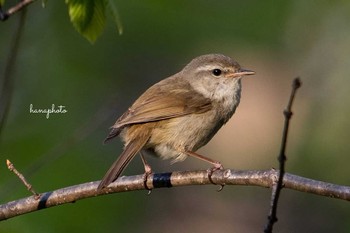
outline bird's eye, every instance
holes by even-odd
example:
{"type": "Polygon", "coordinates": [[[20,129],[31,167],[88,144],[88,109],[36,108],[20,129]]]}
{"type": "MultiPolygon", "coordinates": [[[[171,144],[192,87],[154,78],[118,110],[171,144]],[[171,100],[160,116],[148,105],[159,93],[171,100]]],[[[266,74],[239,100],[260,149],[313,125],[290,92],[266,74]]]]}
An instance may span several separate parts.
{"type": "Polygon", "coordinates": [[[216,76],[220,76],[222,72],[220,69],[215,69],[211,72],[216,76]]]}

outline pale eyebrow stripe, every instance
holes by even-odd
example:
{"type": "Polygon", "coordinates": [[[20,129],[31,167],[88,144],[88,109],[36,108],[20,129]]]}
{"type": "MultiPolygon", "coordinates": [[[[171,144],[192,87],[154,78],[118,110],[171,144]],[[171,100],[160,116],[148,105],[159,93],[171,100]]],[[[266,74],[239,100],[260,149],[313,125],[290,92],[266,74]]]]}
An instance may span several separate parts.
{"type": "Polygon", "coordinates": [[[197,70],[198,71],[211,70],[217,68],[223,69],[223,67],[218,64],[214,65],[213,64],[209,64],[207,65],[198,67],[197,70]]]}

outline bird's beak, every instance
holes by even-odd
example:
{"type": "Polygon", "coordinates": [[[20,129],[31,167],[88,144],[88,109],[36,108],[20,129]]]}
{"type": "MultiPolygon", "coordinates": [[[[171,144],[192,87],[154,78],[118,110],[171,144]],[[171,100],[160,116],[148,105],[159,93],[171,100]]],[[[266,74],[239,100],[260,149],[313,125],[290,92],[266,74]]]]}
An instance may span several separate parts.
{"type": "Polygon", "coordinates": [[[255,73],[255,71],[245,69],[241,68],[237,71],[238,72],[232,73],[227,75],[226,77],[231,77],[231,78],[244,76],[245,75],[254,75],[255,73]]]}
{"type": "Polygon", "coordinates": [[[241,68],[237,73],[234,74],[239,75],[254,75],[255,73],[255,71],[245,69],[241,68]]]}

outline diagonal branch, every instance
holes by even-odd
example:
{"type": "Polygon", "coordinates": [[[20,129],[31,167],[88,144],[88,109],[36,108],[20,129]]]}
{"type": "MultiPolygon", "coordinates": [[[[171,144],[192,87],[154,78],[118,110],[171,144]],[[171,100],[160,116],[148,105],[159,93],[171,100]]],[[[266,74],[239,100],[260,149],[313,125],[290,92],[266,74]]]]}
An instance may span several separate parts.
{"type": "Polygon", "coordinates": [[[5,21],[12,15],[16,13],[21,10],[22,10],[28,5],[34,2],[36,0],[22,0],[14,6],[10,8],[5,12],[3,12],[0,4],[0,21],[5,21]]]}
{"type": "Polygon", "coordinates": [[[32,186],[23,175],[23,174],[18,171],[10,160],[7,160],[6,162],[9,170],[13,172],[21,181],[29,191],[33,193],[34,197],[35,196],[37,200],[40,196],[39,194],[35,192],[32,186]]]}
{"type": "MultiPolygon", "coordinates": [[[[20,14],[20,18],[14,36],[11,46],[9,55],[5,66],[4,73],[0,78],[1,79],[0,88],[0,135],[5,124],[10,107],[14,86],[14,76],[15,66],[17,62],[17,57],[19,52],[19,48],[21,43],[21,39],[23,34],[26,15],[26,11],[25,10],[20,14]]],[[[0,18],[2,13],[0,7],[0,18]]]]}
{"type": "MultiPolygon", "coordinates": [[[[63,204],[75,202],[82,199],[115,193],[138,190],[145,190],[143,174],[135,176],[126,176],[118,178],[116,182],[112,183],[109,187],[101,191],[97,191],[97,187],[100,181],[90,182],[60,189],[53,191],[42,193],[39,200],[32,196],[0,205],[0,221],[24,214],[63,204]]],[[[226,169],[227,170],[219,170],[214,172],[211,178],[216,184],[229,185],[243,185],[258,186],[268,188],[273,188],[280,171],[274,169],[258,171],[242,171],[226,169]]],[[[299,191],[350,201],[350,187],[346,186],[342,186],[306,178],[286,173],[283,180],[284,188],[287,188],[299,191]]],[[[205,169],[200,171],[193,171],[153,174],[148,177],[147,182],[147,187],[156,189],[157,188],[196,185],[206,185],[211,184],[205,169]]]]}

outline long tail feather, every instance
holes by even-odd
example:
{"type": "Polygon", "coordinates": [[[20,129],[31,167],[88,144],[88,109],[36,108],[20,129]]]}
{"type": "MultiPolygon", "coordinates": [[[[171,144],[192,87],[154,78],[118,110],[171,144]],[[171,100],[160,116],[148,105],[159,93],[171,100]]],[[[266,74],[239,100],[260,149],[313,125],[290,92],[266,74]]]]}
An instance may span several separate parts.
{"type": "Polygon", "coordinates": [[[100,190],[105,187],[106,187],[111,183],[117,179],[126,167],[135,156],[142,148],[146,143],[148,139],[148,137],[143,137],[145,138],[139,138],[136,140],[134,140],[127,144],[123,152],[122,153],[109,169],[104,177],[100,183],[97,189],[100,190]]]}

